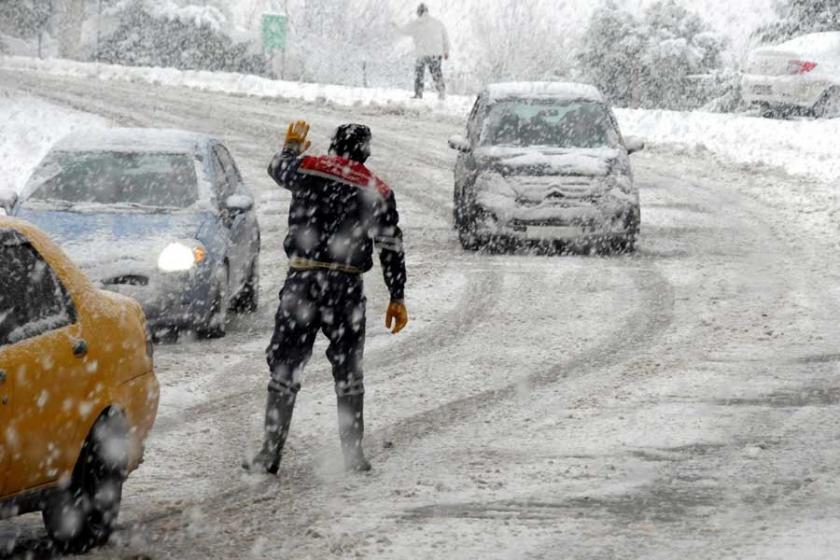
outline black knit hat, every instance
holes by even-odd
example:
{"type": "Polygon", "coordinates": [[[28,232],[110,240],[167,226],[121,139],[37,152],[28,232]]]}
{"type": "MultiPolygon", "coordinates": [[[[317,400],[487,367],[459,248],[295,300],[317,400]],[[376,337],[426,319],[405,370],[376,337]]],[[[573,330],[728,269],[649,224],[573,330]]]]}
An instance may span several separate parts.
{"type": "Polygon", "coordinates": [[[365,125],[351,123],[342,125],[337,128],[333,136],[329,149],[330,153],[356,161],[363,164],[370,156],[371,130],[365,125]]]}

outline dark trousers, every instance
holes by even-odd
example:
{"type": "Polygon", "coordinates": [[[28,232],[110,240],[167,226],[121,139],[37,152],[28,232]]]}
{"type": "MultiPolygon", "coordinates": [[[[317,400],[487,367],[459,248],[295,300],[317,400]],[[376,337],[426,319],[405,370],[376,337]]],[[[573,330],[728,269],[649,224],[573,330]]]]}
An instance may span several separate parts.
{"type": "Polygon", "coordinates": [[[267,351],[267,360],[272,374],[268,391],[289,395],[295,395],[300,389],[303,368],[311,356],[315,337],[320,329],[330,341],[326,354],[332,366],[336,392],[339,397],[362,395],[364,391],[362,362],[364,350],[366,298],[364,294],[362,275],[333,271],[311,270],[291,270],[280,293],[280,302],[276,315],[275,330],[267,351]]]}
{"type": "Polygon", "coordinates": [[[427,65],[436,87],[437,91],[441,94],[445,92],[445,85],[442,70],[442,56],[427,56],[416,59],[415,74],[415,96],[422,97],[424,89],[425,72],[427,65]]]}

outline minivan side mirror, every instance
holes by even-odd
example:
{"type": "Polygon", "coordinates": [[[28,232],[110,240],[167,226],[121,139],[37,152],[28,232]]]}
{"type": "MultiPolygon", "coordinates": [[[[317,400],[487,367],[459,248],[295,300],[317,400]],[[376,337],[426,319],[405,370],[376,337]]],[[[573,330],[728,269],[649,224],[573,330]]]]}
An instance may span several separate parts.
{"type": "Polygon", "coordinates": [[[470,151],[470,145],[468,141],[463,137],[459,135],[449,137],[448,143],[449,147],[460,152],[464,152],[465,153],[470,151]]]}
{"type": "Polygon", "coordinates": [[[629,136],[625,138],[625,144],[628,154],[632,154],[644,150],[646,146],[645,141],[641,138],[633,136],[629,136]]]}
{"type": "Polygon", "coordinates": [[[231,215],[235,215],[247,212],[253,209],[254,205],[254,199],[249,196],[241,194],[234,194],[227,198],[224,203],[224,210],[228,211],[231,215]]]}

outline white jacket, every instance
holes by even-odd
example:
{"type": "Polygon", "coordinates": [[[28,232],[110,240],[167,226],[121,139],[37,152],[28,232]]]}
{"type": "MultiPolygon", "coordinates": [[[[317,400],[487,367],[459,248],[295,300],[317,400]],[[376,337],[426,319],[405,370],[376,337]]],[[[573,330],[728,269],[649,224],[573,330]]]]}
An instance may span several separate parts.
{"type": "Polygon", "coordinates": [[[399,28],[400,32],[413,38],[415,45],[415,51],[418,58],[430,56],[449,56],[450,46],[447,32],[442,22],[427,13],[410,22],[406,26],[399,28]]]}

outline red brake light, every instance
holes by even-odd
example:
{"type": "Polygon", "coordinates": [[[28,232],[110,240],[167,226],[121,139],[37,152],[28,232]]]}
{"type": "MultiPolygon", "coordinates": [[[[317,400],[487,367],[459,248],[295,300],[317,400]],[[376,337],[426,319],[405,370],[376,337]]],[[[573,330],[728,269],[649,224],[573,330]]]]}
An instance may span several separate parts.
{"type": "Polygon", "coordinates": [[[817,63],[812,61],[792,60],[789,65],[789,73],[795,75],[807,74],[812,71],[817,67],[817,63]]]}

